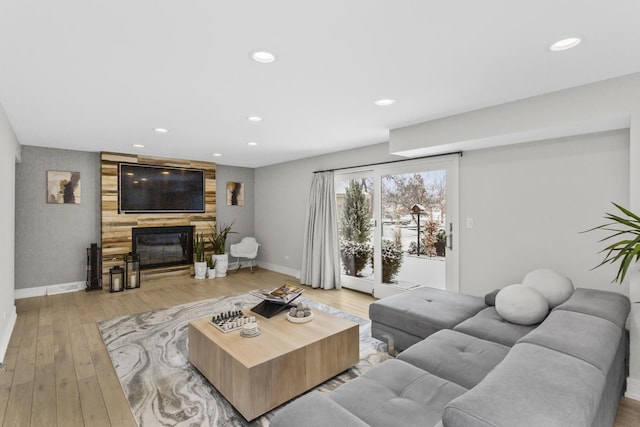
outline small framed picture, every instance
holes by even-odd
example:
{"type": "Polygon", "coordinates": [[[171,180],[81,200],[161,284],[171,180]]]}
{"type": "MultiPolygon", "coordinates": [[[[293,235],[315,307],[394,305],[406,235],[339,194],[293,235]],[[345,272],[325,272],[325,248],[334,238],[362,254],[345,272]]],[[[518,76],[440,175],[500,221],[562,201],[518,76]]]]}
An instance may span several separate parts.
{"type": "Polygon", "coordinates": [[[81,200],[81,189],[80,172],[54,171],[47,171],[47,203],[52,204],[80,204],[81,200]]]}
{"type": "Polygon", "coordinates": [[[244,184],[239,182],[227,182],[227,205],[232,206],[244,206],[244,184]]]}

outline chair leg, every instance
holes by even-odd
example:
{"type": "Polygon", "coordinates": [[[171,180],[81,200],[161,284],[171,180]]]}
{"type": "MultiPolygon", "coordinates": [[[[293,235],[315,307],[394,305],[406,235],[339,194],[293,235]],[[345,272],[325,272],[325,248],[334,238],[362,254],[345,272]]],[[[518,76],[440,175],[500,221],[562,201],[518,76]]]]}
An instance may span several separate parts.
{"type": "Polygon", "coordinates": [[[239,258],[237,258],[236,261],[236,266],[234,274],[238,274],[237,273],[240,269],[239,258]]]}

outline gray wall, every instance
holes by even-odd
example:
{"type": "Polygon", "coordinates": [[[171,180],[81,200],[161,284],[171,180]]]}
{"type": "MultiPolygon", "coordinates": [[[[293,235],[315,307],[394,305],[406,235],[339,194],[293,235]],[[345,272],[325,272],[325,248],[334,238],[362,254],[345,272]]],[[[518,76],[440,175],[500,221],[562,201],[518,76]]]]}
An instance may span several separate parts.
{"type": "Polygon", "coordinates": [[[22,162],[16,166],[16,219],[15,223],[16,241],[15,249],[16,289],[21,289],[82,281],[86,281],[86,249],[92,243],[100,243],[100,168],[99,153],[94,153],[27,146],[22,146],[22,162]],[[46,204],[46,178],[48,170],[81,172],[81,203],[77,205],[66,204],[46,204]]]}
{"type": "MultiPolygon", "coordinates": [[[[86,281],[86,249],[91,243],[100,242],[100,164],[99,153],[95,153],[26,146],[22,146],[22,162],[16,166],[15,174],[16,184],[16,213],[15,230],[17,238],[15,248],[15,289],[20,289],[86,281]],[[81,173],[82,194],[80,205],[55,205],[46,203],[46,174],[47,170],[77,171],[81,173]]],[[[218,198],[217,215],[221,223],[234,222],[233,230],[239,232],[229,237],[227,245],[234,243],[244,236],[254,236],[254,169],[217,165],[216,177],[220,194],[218,198]],[[241,182],[245,183],[245,206],[226,206],[225,195],[226,181],[241,182]]]]}
{"type": "MultiPolygon", "coordinates": [[[[601,245],[596,242],[603,236],[579,233],[602,223],[604,212],[610,210],[612,201],[625,205],[629,202],[629,131],[624,130],[513,145],[465,152],[460,161],[460,288],[463,293],[482,295],[494,289],[520,282],[527,271],[542,267],[554,268],[572,278],[577,286],[617,291],[627,293],[629,287],[609,284],[615,274],[615,266],[590,271],[600,260],[601,245]],[[474,228],[465,228],[466,218],[474,218],[474,228]]],[[[273,269],[295,275],[299,274],[309,189],[313,171],[330,167],[337,168],[379,161],[397,159],[387,153],[387,143],[378,145],[256,169],[256,232],[262,244],[263,263],[273,269]]]]}
{"type": "Polygon", "coordinates": [[[525,273],[536,268],[550,267],[569,276],[576,286],[628,293],[628,282],[623,286],[610,284],[617,270],[615,266],[608,266],[591,271],[602,259],[598,253],[604,246],[597,241],[605,236],[601,233],[580,233],[605,222],[602,215],[613,210],[612,201],[628,207],[629,197],[629,131],[624,130],[465,152],[460,161],[460,249],[460,292],[481,295],[495,289],[521,282],[525,273]],[[467,218],[473,218],[473,228],[465,228],[467,218]]]}
{"type": "Polygon", "coordinates": [[[0,104],[0,179],[3,184],[0,188],[0,204],[2,208],[0,212],[0,270],[3,276],[0,282],[0,361],[3,361],[16,318],[14,291],[14,277],[15,203],[15,175],[16,161],[20,154],[20,146],[6,115],[4,108],[0,104]]]}
{"type": "MultiPolygon", "coordinates": [[[[217,194],[216,213],[218,224],[229,224],[233,221],[233,226],[232,230],[238,234],[231,234],[227,240],[227,252],[229,249],[229,245],[238,242],[242,237],[249,236],[255,236],[254,225],[254,217],[255,207],[254,196],[255,192],[254,185],[254,169],[221,165],[216,164],[216,188],[217,194]],[[245,202],[244,206],[227,206],[226,201],[226,188],[227,182],[240,182],[244,184],[244,192],[245,202]]],[[[260,259],[260,250],[258,259],[260,259]]]]}

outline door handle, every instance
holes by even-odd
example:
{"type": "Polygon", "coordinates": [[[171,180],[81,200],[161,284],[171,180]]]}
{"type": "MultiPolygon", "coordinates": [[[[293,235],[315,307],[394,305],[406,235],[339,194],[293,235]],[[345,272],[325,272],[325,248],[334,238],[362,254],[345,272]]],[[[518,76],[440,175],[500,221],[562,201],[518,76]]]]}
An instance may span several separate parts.
{"type": "Polygon", "coordinates": [[[451,222],[449,225],[449,235],[447,236],[448,244],[448,246],[447,244],[449,250],[453,250],[453,225],[451,222]]]}

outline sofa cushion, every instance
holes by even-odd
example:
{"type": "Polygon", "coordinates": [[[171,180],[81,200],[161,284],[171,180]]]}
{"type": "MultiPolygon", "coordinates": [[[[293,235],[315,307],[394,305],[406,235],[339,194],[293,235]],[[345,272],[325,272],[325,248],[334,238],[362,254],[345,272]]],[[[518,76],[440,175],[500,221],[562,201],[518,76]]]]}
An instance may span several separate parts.
{"type": "Polygon", "coordinates": [[[600,371],[590,364],[567,354],[529,343],[518,343],[511,350],[504,360],[475,387],[446,406],[443,413],[443,426],[488,427],[541,426],[549,427],[591,426],[604,388],[605,378],[600,371]]]}
{"type": "Polygon", "coordinates": [[[486,294],[484,298],[485,304],[488,306],[495,306],[495,300],[497,295],[501,289],[497,289],[487,294],[486,294]]]}
{"type": "Polygon", "coordinates": [[[593,365],[601,371],[603,375],[607,375],[623,332],[613,323],[608,320],[582,313],[560,310],[551,313],[545,321],[535,330],[520,339],[518,343],[532,343],[571,355],[593,365]]]}
{"type": "Polygon", "coordinates": [[[399,354],[397,358],[413,365],[439,377],[457,384],[469,389],[478,384],[506,355],[510,348],[500,344],[484,340],[451,330],[442,330],[437,332],[399,354]]]}
{"type": "Polygon", "coordinates": [[[537,327],[537,325],[532,325],[528,326],[511,323],[502,318],[497,312],[495,307],[488,307],[469,319],[457,325],[453,330],[482,339],[502,344],[510,347],[514,345],[518,340],[537,327]]]}
{"type": "Polygon", "coordinates": [[[483,298],[445,291],[432,288],[423,287],[381,299],[370,305],[369,315],[372,322],[378,322],[403,331],[421,338],[425,338],[435,332],[442,329],[450,329],[464,320],[474,315],[482,309],[486,307],[483,298]]]}
{"type": "Polygon", "coordinates": [[[325,427],[329,425],[333,426],[350,427],[369,427],[369,425],[345,409],[326,395],[317,391],[313,391],[295,400],[278,410],[270,422],[270,427],[299,427],[303,425],[306,427],[325,427]]]}
{"type": "Polygon", "coordinates": [[[628,298],[624,295],[612,292],[578,288],[566,302],[554,308],[554,310],[562,310],[579,312],[599,317],[610,321],[616,324],[619,328],[624,329],[627,317],[630,310],[630,303],[628,298]]]}
{"type": "Polygon", "coordinates": [[[552,308],[566,301],[572,294],[574,290],[573,284],[571,280],[553,270],[544,268],[529,272],[523,279],[522,284],[536,289],[544,296],[548,303],[550,308],[552,308]]]}
{"type": "Polygon", "coordinates": [[[524,325],[531,325],[539,323],[545,318],[549,310],[549,306],[545,296],[534,288],[518,284],[514,284],[504,288],[497,294],[495,304],[496,309],[499,315],[509,322],[524,325]]]}
{"type": "MultiPolygon", "coordinates": [[[[327,396],[369,425],[382,427],[395,426],[434,426],[440,421],[444,405],[466,392],[465,388],[424,371],[403,361],[393,359],[384,362],[366,371],[363,375],[340,386],[327,396]]],[[[324,425],[342,425],[328,423],[324,425]]],[[[304,425],[306,419],[301,419],[304,425]]]]}

